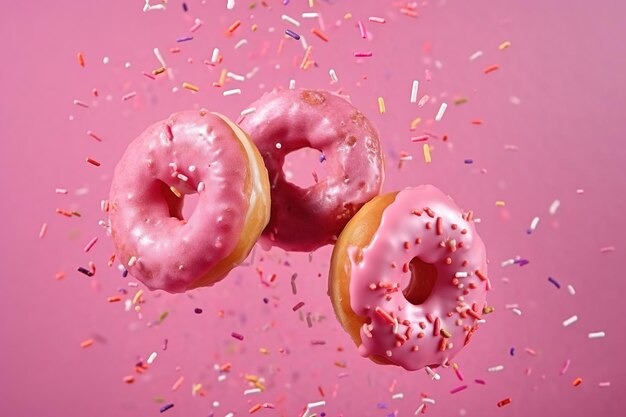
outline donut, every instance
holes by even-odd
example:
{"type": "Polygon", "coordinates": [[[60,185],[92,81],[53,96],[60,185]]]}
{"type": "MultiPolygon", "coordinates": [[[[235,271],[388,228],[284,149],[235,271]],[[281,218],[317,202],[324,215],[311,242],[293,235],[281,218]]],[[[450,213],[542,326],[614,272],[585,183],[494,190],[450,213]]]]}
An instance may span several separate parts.
{"type": "Polygon", "coordinates": [[[345,227],[334,248],[329,275],[329,295],[339,321],[358,347],[360,354],[382,364],[394,364],[409,370],[449,365],[449,361],[467,344],[478,326],[486,304],[486,293],[490,286],[487,276],[487,266],[484,243],[476,233],[471,212],[463,213],[450,198],[434,186],[423,185],[379,196],[364,205],[345,227]]]}
{"type": "Polygon", "coordinates": [[[226,276],[231,269],[245,259],[269,220],[269,185],[267,172],[256,147],[238,126],[224,116],[202,110],[179,112],[151,126],[130,143],[115,169],[108,202],[110,229],[118,259],[132,276],[144,283],[149,289],[160,289],[172,293],[181,292],[201,286],[211,286],[226,276]],[[188,218],[183,218],[182,209],[185,196],[198,193],[196,208],[188,218]]]}
{"type": "Polygon", "coordinates": [[[239,125],[250,135],[260,152],[268,170],[271,187],[271,219],[261,238],[261,243],[266,247],[277,246],[289,251],[312,251],[324,245],[334,243],[345,225],[362,205],[380,193],[384,176],[383,157],[376,128],[364,115],[345,99],[327,91],[302,89],[296,90],[276,89],[267,93],[250,106],[255,110],[244,116],[239,125]],[[288,181],[283,171],[283,165],[286,155],[299,149],[308,147],[320,151],[325,159],[328,174],[326,179],[306,188],[302,188],[288,181]]]}

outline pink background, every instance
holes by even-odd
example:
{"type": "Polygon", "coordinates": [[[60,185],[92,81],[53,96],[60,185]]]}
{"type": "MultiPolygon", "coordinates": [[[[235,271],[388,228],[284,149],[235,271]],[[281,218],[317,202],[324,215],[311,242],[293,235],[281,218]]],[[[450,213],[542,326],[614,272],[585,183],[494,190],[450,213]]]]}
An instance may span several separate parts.
{"type": "MultiPolygon", "coordinates": [[[[326,416],[414,415],[424,392],[437,401],[426,413],[440,416],[623,415],[626,370],[622,356],[624,279],[619,259],[623,252],[624,204],[626,149],[623,142],[626,53],[623,49],[625,4],[619,1],[420,1],[418,19],[399,13],[400,1],[317,1],[314,10],[304,1],[267,1],[272,8],[237,0],[235,10],[226,10],[226,1],[188,1],[189,11],[184,13],[179,0],[170,0],[166,10],[142,13],[143,1],[4,2],[0,25],[3,42],[0,87],[2,214],[0,333],[0,416],[158,416],[160,400],[175,403],[167,416],[245,415],[256,402],[274,402],[276,410],[260,409],[258,416],[295,416],[307,403],[326,399],[326,416]],[[462,384],[450,369],[441,371],[442,379],[435,383],[423,371],[411,373],[396,367],[380,367],[361,357],[336,320],[325,292],[330,246],[309,255],[257,250],[253,265],[238,268],[220,285],[178,296],[146,292],[141,319],[121,303],[107,303],[107,297],[133,298],[135,291],[116,269],[105,266],[113,247],[100,225],[100,201],[107,197],[112,170],[129,141],[150,124],[180,109],[205,107],[233,117],[270,87],[287,85],[291,78],[301,87],[342,89],[379,127],[387,160],[386,191],[428,182],[437,185],[482,219],[479,230],[487,245],[494,290],[487,297],[496,310],[456,360],[466,378],[467,390],[451,395],[450,390],[462,384]],[[242,95],[225,97],[212,85],[222,68],[244,75],[258,66],[258,73],[243,83],[231,80],[225,88],[241,88],[242,95]],[[285,27],[302,34],[312,46],[317,68],[299,70],[303,46],[289,38],[278,52],[285,27]],[[152,48],[159,47],[173,73],[152,81],[140,73],[159,67],[152,48]],[[301,17],[301,12],[321,12],[330,42],[324,43],[309,32],[319,21],[301,17]],[[420,79],[420,93],[433,97],[422,109],[408,102],[412,79],[420,79]],[[409,139],[429,131],[433,162],[425,165],[420,145],[409,139]],[[264,378],[265,392],[244,396],[250,374],[264,378]],[[135,374],[134,365],[156,351],[159,355],[146,373],[135,374]],[[205,22],[191,41],[177,44],[176,39],[187,35],[196,17],[205,22]],[[219,46],[225,61],[215,70],[203,64],[219,46]],[[526,266],[501,267],[500,262],[518,255],[530,261],[526,266]],[[290,309],[301,300],[307,304],[299,312],[313,316],[313,327],[290,309]],[[98,268],[92,279],[75,270],[93,260],[98,268]],[[271,288],[261,285],[258,270],[278,278],[271,288]],[[450,104],[441,122],[432,122],[442,100],[450,104]],[[66,218],[55,213],[56,208],[79,211],[83,217],[66,218]],[[299,29],[280,19],[283,12],[303,22],[299,29]],[[233,364],[223,382],[213,366],[233,364]],[[371,38],[362,40],[355,22],[363,20],[371,38]],[[231,38],[223,32],[236,20],[243,22],[231,38]],[[533,235],[525,233],[534,215],[541,219],[533,235]],[[184,81],[200,86],[198,94],[179,88],[184,81]],[[560,323],[575,313],[580,320],[565,329],[560,323]],[[82,248],[94,235],[100,239],[88,254],[82,248]],[[372,58],[355,59],[352,51],[373,51],[372,58]],[[290,275],[297,271],[297,295],[291,294],[290,275]],[[414,156],[398,170],[400,151],[414,156]],[[331,86],[328,69],[335,68],[340,83],[331,86]],[[547,209],[556,198],[562,203],[553,217],[547,209]],[[369,15],[387,18],[385,25],[367,22],[369,15]],[[378,114],[378,96],[385,98],[387,113],[378,114]],[[606,331],[604,339],[589,340],[588,332],[606,331]],[[415,133],[408,130],[411,119],[423,118],[415,133]],[[485,76],[482,69],[497,63],[501,69],[485,76]],[[192,384],[202,383],[202,395],[192,396],[192,384]],[[76,52],[85,54],[86,68],[77,65],[76,52]],[[97,168],[84,162],[88,155],[103,163],[97,168]],[[563,377],[558,372],[568,358],[572,364],[563,377]],[[514,401],[501,409],[495,404],[508,396],[514,401]],[[100,144],[85,134],[94,130],[104,141],[100,144]],[[94,338],[94,346],[81,350],[81,341],[94,338]],[[37,238],[43,222],[49,224],[45,238],[37,238]],[[176,392],[170,388],[181,375],[185,380],[176,392]],[[240,343],[229,335],[233,330],[246,336],[240,343]],[[504,307],[518,303],[521,317],[504,307]],[[468,103],[454,106],[453,99],[467,96],[468,103]],[[120,98],[133,90],[137,96],[123,103],[120,98]],[[561,283],[561,290],[546,281],[549,275],[561,283]],[[233,46],[244,37],[249,42],[236,51],[233,46]],[[155,322],[166,309],[170,314],[160,325],[155,322]],[[73,105],[75,98],[89,104],[89,109],[73,105]],[[497,45],[510,40],[511,47],[501,52],[497,45]],[[134,385],[122,382],[126,375],[135,375],[134,385]],[[502,372],[488,373],[487,368],[504,365],[502,372]],[[68,188],[68,195],[55,194],[55,188],[68,188]],[[571,387],[576,377],[584,379],[580,387],[571,387]],[[425,81],[425,69],[432,71],[432,82],[425,81]],[[574,285],[577,295],[569,295],[566,285],[574,285]],[[179,55],[168,52],[174,46],[182,47],[179,55]],[[468,60],[479,49],[483,57],[468,60]]],[[[306,180],[319,164],[312,158],[300,158],[306,180]]]]}

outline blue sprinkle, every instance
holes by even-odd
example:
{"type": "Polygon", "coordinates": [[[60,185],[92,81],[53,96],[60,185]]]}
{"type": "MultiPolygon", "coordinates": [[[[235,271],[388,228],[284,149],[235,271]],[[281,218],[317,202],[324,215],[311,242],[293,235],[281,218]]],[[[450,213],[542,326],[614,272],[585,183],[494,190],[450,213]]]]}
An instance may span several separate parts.
{"type": "Polygon", "coordinates": [[[560,285],[554,278],[550,277],[548,277],[548,281],[552,283],[557,289],[560,289],[561,286],[560,285]]]}
{"type": "Polygon", "coordinates": [[[466,164],[473,164],[473,159],[465,159],[464,162],[466,164]]]}
{"type": "Polygon", "coordinates": [[[193,40],[193,37],[191,36],[185,36],[187,37],[182,37],[177,39],[176,42],[184,42],[188,41],[193,40]]]}
{"type": "Polygon", "coordinates": [[[296,40],[300,40],[300,35],[299,35],[291,30],[286,28],[285,33],[286,34],[291,37],[295,39],[296,40]]]}
{"type": "Polygon", "coordinates": [[[160,412],[162,413],[174,407],[174,405],[173,403],[169,403],[160,408],[160,412]]]}

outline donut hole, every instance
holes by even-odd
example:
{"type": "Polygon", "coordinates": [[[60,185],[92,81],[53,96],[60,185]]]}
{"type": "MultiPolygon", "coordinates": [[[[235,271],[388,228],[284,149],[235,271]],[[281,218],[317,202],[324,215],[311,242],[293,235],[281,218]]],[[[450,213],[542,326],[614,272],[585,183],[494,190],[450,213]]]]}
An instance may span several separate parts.
{"type": "Polygon", "coordinates": [[[408,283],[404,284],[403,294],[408,302],[414,305],[419,305],[424,303],[430,296],[436,283],[438,276],[436,267],[432,264],[427,263],[423,261],[418,257],[414,257],[409,263],[410,278],[408,278],[408,283]]]}
{"type": "Polygon", "coordinates": [[[159,180],[159,186],[169,213],[169,216],[177,219],[183,221],[191,217],[198,203],[199,197],[198,193],[183,194],[179,197],[173,193],[173,192],[167,184],[159,180]]]}
{"type": "Polygon", "coordinates": [[[328,163],[325,159],[325,157],[319,150],[307,147],[290,152],[286,156],[282,168],[284,177],[287,182],[300,188],[305,189],[325,181],[327,176],[327,167],[328,163]]]}
{"type": "Polygon", "coordinates": [[[187,194],[182,197],[183,202],[182,211],[182,219],[189,219],[194,212],[199,200],[199,193],[193,193],[191,194],[187,194]]]}

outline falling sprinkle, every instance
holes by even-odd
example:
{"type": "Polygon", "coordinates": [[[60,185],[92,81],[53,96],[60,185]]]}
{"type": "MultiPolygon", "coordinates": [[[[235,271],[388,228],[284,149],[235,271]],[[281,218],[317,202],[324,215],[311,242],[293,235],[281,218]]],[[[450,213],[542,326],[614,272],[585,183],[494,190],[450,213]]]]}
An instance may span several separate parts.
{"type": "Polygon", "coordinates": [[[499,50],[504,50],[510,47],[511,46],[511,42],[509,41],[503,41],[498,47],[499,50]]]}
{"type": "Polygon", "coordinates": [[[370,51],[366,52],[353,52],[353,56],[356,57],[372,57],[373,55],[374,54],[370,51]]]}
{"type": "Polygon", "coordinates": [[[577,378],[572,382],[572,386],[576,387],[582,384],[583,381],[582,378],[579,377],[577,378]]]}
{"type": "Polygon", "coordinates": [[[531,222],[529,229],[527,230],[527,234],[531,235],[530,234],[535,231],[540,219],[538,218],[540,217],[534,217],[531,222]]]}
{"type": "Polygon", "coordinates": [[[414,80],[412,83],[411,94],[410,99],[410,103],[416,103],[417,101],[419,85],[419,81],[418,80],[414,80]]]}
{"type": "Polygon", "coordinates": [[[48,224],[44,222],[41,227],[39,233],[39,239],[43,239],[46,234],[48,226],[48,224]]]}
{"type": "Polygon", "coordinates": [[[560,201],[558,200],[554,200],[552,204],[550,205],[549,210],[549,214],[551,215],[555,215],[557,211],[560,206],[560,201]]]}
{"type": "Polygon", "coordinates": [[[423,151],[425,163],[429,164],[430,163],[431,163],[430,147],[428,144],[424,144],[423,147],[423,151]]]}
{"type": "Polygon", "coordinates": [[[605,332],[601,331],[597,332],[592,332],[588,334],[588,338],[591,339],[603,338],[606,336],[605,332]]]}
{"type": "Polygon", "coordinates": [[[241,94],[241,89],[231,89],[233,90],[228,90],[223,92],[223,96],[227,97],[225,96],[237,95],[241,94]]]}
{"type": "Polygon", "coordinates": [[[447,103],[443,102],[442,102],[438,111],[435,118],[435,121],[440,121],[442,118],[445,112],[447,107],[447,103]]]}
{"type": "Polygon", "coordinates": [[[234,332],[232,332],[230,336],[238,340],[242,341],[244,340],[244,336],[238,333],[234,332]]]}
{"type": "Polygon", "coordinates": [[[98,240],[98,238],[97,237],[93,237],[85,246],[84,248],[84,252],[89,252],[89,251],[95,244],[98,240]]]}
{"type": "Polygon", "coordinates": [[[293,31],[289,29],[285,29],[285,34],[292,38],[296,40],[300,40],[301,39],[300,35],[299,35],[293,31]]]}
{"type": "Polygon", "coordinates": [[[195,85],[185,82],[183,82],[182,87],[188,90],[195,92],[199,92],[199,87],[198,87],[195,85]]]}
{"type": "Polygon", "coordinates": [[[94,340],[92,339],[87,339],[80,343],[80,347],[82,348],[86,348],[90,347],[94,344],[94,340]]]}
{"type": "Polygon", "coordinates": [[[160,408],[160,412],[162,413],[174,407],[174,404],[172,403],[170,403],[165,405],[160,408]]]}
{"type": "Polygon", "coordinates": [[[241,25],[241,21],[240,20],[236,20],[227,30],[226,32],[229,36],[230,35],[241,25]]]}
{"type": "Polygon", "coordinates": [[[379,110],[380,114],[384,114],[386,110],[385,105],[384,98],[382,97],[378,97],[378,102],[379,110]]]}
{"type": "Polygon", "coordinates": [[[300,27],[300,22],[291,17],[287,15],[283,14],[281,17],[282,20],[290,23],[297,27],[300,27]]]}
{"type": "Polygon", "coordinates": [[[464,390],[468,388],[468,386],[466,385],[462,385],[458,387],[451,390],[450,393],[453,394],[457,393],[464,390]]]}
{"type": "Polygon", "coordinates": [[[123,102],[127,101],[135,97],[136,96],[136,92],[131,92],[123,96],[122,97],[121,99],[122,101],[123,102]]]}
{"type": "Polygon", "coordinates": [[[548,281],[554,285],[557,289],[560,289],[561,287],[559,283],[553,278],[552,277],[548,277],[548,281]]]}
{"type": "Polygon", "coordinates": [[[570,295],[575,295],[576,293],[576,292],[573,286],[572,285],[568,285],[567,288],[570,295]]]}
{"type": "Polygon", "coordinates": [[[495,64],[490,66],[489,66],[484,69],[483,72],[484,74],[488,74],[499,69],[501,67],[497,64],[495,64]]]}
{"type": "Polygon", "coordinates": [[[511,403],[512,401],[512,399],[511,398],[507,398],[503,400],[502,400],[497,403],[497,407],[502,407],[511,403]]]}
{"type": "Polygon", "coordinates": [[[334,69],[330,69],[329,71],[329,75],[331,79],[331,83],[333,83],[333,84],[338,82],[338,79],[336,73],[334,69]]]}
{"type": "Polygon", "coordinates": [[[314,29],[311,29],[311,33],[312,33],[325,42],[328,42],[329,40],[328,36],[324,33],[316,28],[312,28],[314,29]]]}
{"type": "Polygon", "coordinates": [[[387,22],[386,21],[384,18],[376,17],[370,17],[367,19],[371,22],[375,23],[379,23],[383,24],[387,22]]]}
{"type": "Polygon", "coordinates": [[[299,302],[295,305],[292,307],[292,311],[294,311],[294,312],[298,310],[304,306],[305,304],[305,303],[301,301],[302,302],[299,302]]]}
{"type": "Polygon", "coordinates": [[[483,55],[483,52],[479,50],[479,51],[474,52],[469,58],[470,61],[473,61],[479,58],[483,55]]]}

